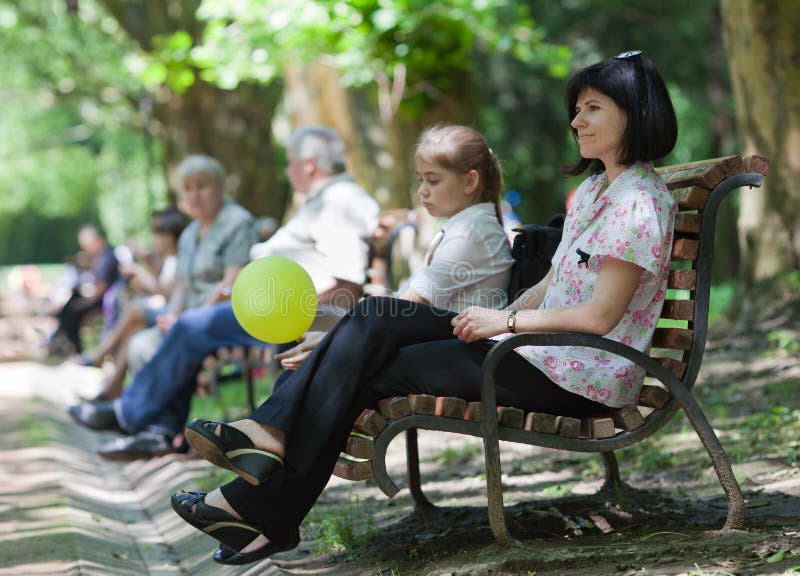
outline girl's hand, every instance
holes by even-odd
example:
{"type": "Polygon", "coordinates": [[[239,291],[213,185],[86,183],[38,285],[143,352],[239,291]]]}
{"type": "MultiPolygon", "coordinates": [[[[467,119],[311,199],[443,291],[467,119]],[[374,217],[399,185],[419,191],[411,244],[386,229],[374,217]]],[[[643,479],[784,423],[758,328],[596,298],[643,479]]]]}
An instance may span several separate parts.
{"type": "Polygon", "coordinates": [[[507,310],[500,310],[471,306],[453,319],[451,323],[454,327],[453,334],[463,341],[469,343],[482,339],[494,336],[507,332],[507,319],[510,312],[507,310]]]}
{"type": "Polygon", "coordinates": [[[156,317],[156,324],[162,333],[168,332],[175,323],[177,319],[176,315],[172,313],[166,313],[156,317]]]}
{"type": "Polygon", "coordinates": [[[305,334],[302,342],[298,345],[286,351],[276,355],[275,359],[281,362],[282,366],[287,369],[296,370],[311,353],[316,346],[325,336],[327,332],[311,331],[305,334]]]}

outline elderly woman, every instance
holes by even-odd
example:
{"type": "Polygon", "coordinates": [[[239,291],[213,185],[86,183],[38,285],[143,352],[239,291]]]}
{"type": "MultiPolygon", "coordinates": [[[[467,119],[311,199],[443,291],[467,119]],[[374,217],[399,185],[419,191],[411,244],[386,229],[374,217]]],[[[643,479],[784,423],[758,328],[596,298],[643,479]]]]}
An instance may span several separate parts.
{"type": "Polygon", "coordinates": [[[219,161],[206,155],[193,155],[184,159],[176,169],[174,180],[179,191],[181,206],[193,219],[179,237],[176,279],[166,312],[156,317],[156,325],[138,333],[128,342],[127,361],[119,363],[114,372],[104,383],[98,399],[109,399],[120,395],[127,368],[135,373],[152,357],[166,332],[170,329],[181,312],[187,309],[216,303],[227,298],[234,280],[239,271],[248,261],[250,247],[258,241],[252,215],[245,209],[224,195],[225,171],[219,161]]]}

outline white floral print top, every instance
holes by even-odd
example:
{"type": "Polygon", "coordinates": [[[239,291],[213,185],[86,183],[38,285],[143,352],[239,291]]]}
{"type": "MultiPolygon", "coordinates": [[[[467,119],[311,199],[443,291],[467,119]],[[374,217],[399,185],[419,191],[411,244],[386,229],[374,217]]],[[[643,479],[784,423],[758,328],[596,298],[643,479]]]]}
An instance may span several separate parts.
{"type": "MultiPolygon", "coordinates": [[[[637,163],[624,171],[609,186],[606,172],[590,177],[579,186],[566,218],[563,238],[552,260],[554,273],[540,308],[559,308],[590,301],[598,274],[605,258],[609,256],[636,264],[644,270],[632,300],[620,321],[605,337],[622,343],[644,352],[648,349],[664,302],[677,206],[667,188],[650,163],[637,163]]],[[[584,347],[544,347],[524,346],[515,350],[542,371],[562,388],[612,407],[619,407],[636,402],[644,377],[644,370],[626,359],[608,352],[584,347]]]]}

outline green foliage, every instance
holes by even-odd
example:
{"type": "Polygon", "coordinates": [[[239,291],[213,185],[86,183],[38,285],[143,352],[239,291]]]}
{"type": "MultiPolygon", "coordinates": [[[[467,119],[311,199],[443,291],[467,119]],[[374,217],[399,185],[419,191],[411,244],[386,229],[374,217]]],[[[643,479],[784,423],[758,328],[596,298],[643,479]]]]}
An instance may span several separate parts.
{"type": "Polygon", "coordinates": [[[375,526],[373,516],[362,512],[358,496],[354,497],[351,489],[347,503],[328,513],[322,514],[312,511],[306,519],[306,523],[314,530],[316,543],[315,553],[319,554],[329,552],[343,552],[349,556],[353,556],[360,549],[372,543],[375,539],[375,526]]]}
{"type": "Polygon", "coordinates": [[[781,354],[788,355],[796,354],[800,349],[800,341],[798,341],[796,333],[789,330],[782,330],[773,330],[767,334],[767,340],[771,348],[779,351],[781,354]]]}
{"type": "Polygon", "coordinates": [[[478,455],[482,453],[481,445],[474,442],[465,442],[460,446],[456,447],[448,446],[433,459],[444,467],[463,464],[468,462],[478,455]]]}
{"type": "Polygon", "coordinates": [[[155,199],[148,196],[146,150],[137,124],[137,112],[130,107],[130,98],[137,99],[142,86],[126,69],[123,61],[131,46],[114,20],[89,0],[82,2],[79,22],[66,15],[65,4],[35,0],[19,4],[0,0],[0,51],[4,56],[4,66],[0,68],[2,106],[0,110],[0,129],[7,137],[0,141],[0,188],[4,194],[0,207],[0,261],[10,263],[58,261],[78,248],[74,236],[84,222],[99,222],[108,230],[111,240],[117,244],[144,227],[155,199]]]}
{"type": "Polygon", "coordinates": [[[709,323],[711,323],[717,318],[723,316],[730,307],[733,301],[736,290],[736,282],[732,280],[712,285],[711,288],[709,308],[709,323]]]}
{"type": "Polygon", "coordinates": [[[208,21],[202,45],[190,51],[194,61],[200,63],[205,78],[228,88],[245,79],[268,80],[289,63],[321,59],[334,65],[341,71],[345,85],[358,86],[374,83],[400,82],[403,86],[403,109],[409,115],[419,115],[443,93],[452,90],[459,71],[471,71],[475,69],[474,51],[477,44],[519,60],[545,62],[553,74],[565,75],[568,49],[543,42],[544,33],[534,24],[526,5],[508,0],[490,2],[482,0],[298,0],[290,3],[277,0],[256,0],[249,2],[230,2],[226,0],[206,0],[198,14],[208,21]]]}
{"type": "Polygon", "coordinates": [[[182,14],[177,30],[150,22],[140,2],[124,9],[139,11],[148,41],[144,51],[97,0],[81,0],[77,18],[66,15],[65,2],[0,0],[0,46],[5,62],[0,69],[0,129],[11,136],[0,143],[0,238],[6,247],[12,237],[31,251],[0,248],[2,262],[57,260],[74,249],[74,232],[84,220],[101,220],[116,243],[145,228],[148,212],[166,199],[161,141],[150,145],[144,129],[153,130],[139,102],[188,91],[199,79],[233,91],[244,81],[270,82],[280,78],[289,66],[315,60],[337,67],[348,86],[368,87],[381,106],[389,104],[402,121],[419,118],[448,94],[476,102],[476,121],[503,162],[507,188],[521,191],[522,201],[517,210],[525,221],[544,221],[552,212],[563,211],[565,196],[579,180],[562,178],[558,169],[576,158],[563,104],[564,79],[571,70],[626,49],[641,48],[656,62],[671,89],[680,125],[679,143],[667,162],[679,162],[729,153],[732,141],[730,130],[719,132],[732,108],[722,45],[715,31],[717,0],[634,3],[617,0],[573,0],[564,3],[535,0],[210,0],[181,5],[197,14],[182,14]]]}

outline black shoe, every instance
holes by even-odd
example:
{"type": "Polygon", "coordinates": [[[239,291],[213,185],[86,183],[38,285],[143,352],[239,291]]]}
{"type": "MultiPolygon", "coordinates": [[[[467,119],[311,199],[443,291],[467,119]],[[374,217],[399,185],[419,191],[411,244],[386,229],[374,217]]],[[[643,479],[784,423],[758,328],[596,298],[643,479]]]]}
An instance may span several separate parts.
{"type": "Polygon", "coordinates": [[[256,448],[248,436],[236,429],[224,423],[209,421],[197,418],[187,426],[185,432],[187,442],[202,456],[214,465],[231,470],[252,485],[258,485],[264,482],[276,471],[282,468],[284,460],[273,452],[256,448]],[[220,430],[220,436],[214,434],[217,426],[220,430]]]}
{"type": "Polygon", "coordinates": [[[120,426],[112,406],[111,402],[84,402],[68,408],[68,412],[73,419],[78,423],[93,430],[103,431],[104,430],[123,432],[120,426]]]}
{"type": "Polygon", "coordinates": [[[119,438],[102,446],[97,452],[104,458],[117,461],[127,461],[150,458],[178,452],[172,445],[169,438],[163,435],[151,432],[143,431],[130,436],[119,438]]]}
{"type": "Polygon", "coordinates": [[[213,555],[213,560],[219,564],[230,565],[242,565],[252,563],[275,554],[293,549],[297,547],[299,543],[299,538],[283,543],[277,543],[269,541],[261,547],[253,551],[245,553],[241,552],[237,552],[224,544],[220,544],[218,548],[213,555]]]}

